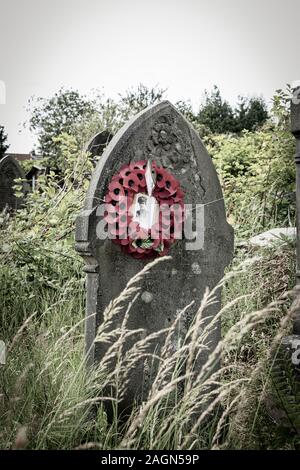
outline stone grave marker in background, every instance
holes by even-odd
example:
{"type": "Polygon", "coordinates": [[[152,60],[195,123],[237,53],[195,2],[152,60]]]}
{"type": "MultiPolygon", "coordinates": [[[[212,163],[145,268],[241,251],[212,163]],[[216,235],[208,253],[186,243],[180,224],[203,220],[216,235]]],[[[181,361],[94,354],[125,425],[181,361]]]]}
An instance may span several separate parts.
{"type": "Polygon", "coordinates": [[[91,154],[93,158],[96,157],[100,157],[108,144],[111,140],[113,136],[113,134],[107,130],[105,130],[98,133],[91,139],[86,148],[86,151],[91,154]]]}
{"type": "MultiPolygon", "coordinates": [[[[15,159],[11,156],[4,156],[0,161],[0,212],[6,207],[16,210],[21,207],[23,203],[23,198],[18,198],[15,196],[13,186],[16,184],[14,179],[21,178],[25,180],[25,176],[23,170],[15,159]]],[[[26,192],[29,189],[25,182],[23,186],[26,192]]]]}
{"type": "MultiPolygon", "coordinates": [[[[97,217],[97,207],[104,197],[112,177],[121,169],[122,165],[145,159],[150,159],[168,170],[179,182],[185,193],[185,204],[199,205],[204,214],[201,227],[197,227],[194,240],[180,239],[170,248],[169,255],[173,258],[157,264],[142,282],[142,292],[130,311],[128,326],[131,329],[143,328],[149,334],[167,327],[172,323],[179,311],[194,300],[195,303],[189,311],[188,323],[196,312],[207,287],[211,289],[220,281],[224,274],[224,268],[231,262],[233,251],[233,229],[227,222],[222,191],[213,163],[198,135],[188,122],[167,100],[143,111],[125,125],[114,137],[104,152],[93,174],[83,210],[77,219],[76,232],[76,249],[85,260],[87,277],[86,319],[86,348],[90,365],[100,360],[108,346],[103,344],[93,344],[97,330],[103,319],[103,312],[111,300],[118,296],[125,287],[128,281],[148,263],[149,259],[136,259],[122,252],[120,248],[109,239],[99,240],[96,235],[97,217]]],[[[151,379],[145,373],[142,360],[132,372],[122,404],[123,408],[130,407],[135,399],[141,400],[151,384],[151,379]]],[[[210,339],[210,349],[214,348],[220,338],[220,322],[218,322],[210,339]]],[[[219,301],[205,312],[210,316],[216,314],[219,309],[219,301]]],[[[153,351],[159,347],[159,340],[153,346],[153,351]]],[[[220,301],[220,292],[219,288],[217,296],[220,301]]],[[[124,311],[118,321],[122,321],[124,311]]]]}
{"type": "MultiPolygon", "coordinates": [[[[297,290],[295,294],[293,307],[294,311],[293,324],[293,328],[290,334],[282,338],[281,345],[277,358],[277,362],[282,371],[282,356],[285,360],[284,367],[292,365],[296,380],[300,381],[300,87],[298,81],[293,89],[293,93],[291,101],[291,131],[296,140],[296,151],[295,155],[296,175],[296,274],[296,282],[297,290]]],[[[285,368],[282,374],[286,373],[285,368]]]]}

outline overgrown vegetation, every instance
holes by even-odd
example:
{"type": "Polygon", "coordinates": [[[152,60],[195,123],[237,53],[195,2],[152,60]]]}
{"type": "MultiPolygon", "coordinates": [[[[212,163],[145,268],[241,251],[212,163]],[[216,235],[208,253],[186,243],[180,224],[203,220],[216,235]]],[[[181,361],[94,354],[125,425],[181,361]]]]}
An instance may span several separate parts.
{"type": "Polygon", "coordinates": [[[268,113],[264,99],[257,97],[253,97],[249,98],[240,96],[237,104],[234,108],[225,100],[221,96],[220,90],[215,86],[211,93],[205,91],[205,97],[197,116],[197,122],[212,134],[233,133],[238,133],[244,130],[253,131],[262,126],[268,120],[268,113]]]}
{"type": "Polygon", "coordinates": [[[5,132],[4,127],[0,125],[0,159],[4,156],[6,152],[9,147],[9,146],[7,143],[7,134],[5,134],[5,132]]]}
{"type": "MultiPolygon", "coordinates": [[[[26,206],[13,217],[6,211],[0,217],[1,299],[0,336],[7,344],[7,365],[0,367],[0,448],[31,448],[35,449],[74,448],[153,448],[157,449],[220,448],[277,448],[292,449],[300,447],[297,407],[298,386],[288,374],[282,379],[273,367],[281,336],[290,330],[290,318],[297,305],[292,305],[295,264],[295,247],[293,242],[284,240],[267,249],[255,251],[245,242],[250,235],[268,227],[294,225],[294,199],[293,143],[288,130],[286,96],[279,92],[275,97],[271,120],[258,130],[226,135],[207,135],[205,139],[218,170],[223,185],[229,218],[235,227],[237,241],[244,240],[242,248],[237,248],[234,261],[224,282],[222,312],[223,340],[197,378],[193,367],[195,352],[200,348],[207,330],[198,335],[193,334],[201,325],[203,312],[213,299],[214,292],[205,294],[200,310],[176,354],[168,355],[171,338],[176,332],[176,323],[171,325],[161,357],[158,377],[143,405],[135,410],[127,424],[120,422],[117,411],[112,423],[108,423],[104,405],[108,401],[103,392],[106,384],[114,390],[114,410],[129,371],[134,365],[134,358],[143,352],[147,338],[124,356],[119,354],[127,329],[126,321],[130,313],[130,306],[139,294],[140,279],[147,275],[150,265],[131,281],[125,290],[106,311],[106,322],[122,307],[125,322],[112,347],[118,360],[114,373],[107,373],[104,361],[88,375],[84,365],[84,278],[81,261],[74,251],[74,221],[82,206],[93,166],[81,145],[82,135],[104,116],[100,114],[85,123],[80,121],[77,130],[52,135],[58,165],[64,175],[63,184],[54,171],[40,178],[38,190],[28,195],[26,206]],[[222,355],[222,367],[212,378],[209,372],[222,355]],[[183,361],[187,366],[185,375],[178,377],[183,361]],[[287,390],[289,394],[288,407],[282,403],[287,390]],[[176,393],[180,382],[181,394],[176,393]]],[[[144,99],[128,94],[124,107],[134,112],[157,98],[146,90],[144,99]]],[[[98,334],[98,341],[103,341],[107,332],[105,322],[98,334]]],[[[117,108],[114,115],[125,112],[117,108]]]]}
{"type": "MultiPolygon", "coordinates": [[[[141,84],[136,88],[129,89],[116,100],[106,98],[102,91],[96,90],[89,96],[82,95],[77,91],[62,88],[50,98],[31,98],[27,107],[31,115],[28,128],[38,136],[38,145],[37,152],[46,159],[49,166],[60,168],[56,160],[59,149],[57,138],[63,133],[75,137],[79,146],[83,146],[94,134],[102,130],[107,130],[114,134],[121,126],[141,110],[166,98],[166,90],[157,86],[149,88],[141,84]]],[[[234,133],[238,134],[244,130],[254,131],[266,122],[268,115],[266,105],[262,98],[240,96],[237,104],[234,108],[222,97],[219,89],[216,85],[211,92],[205,91],[203,99],[198,111],[194,112],[189,100],[178,101],[175,105],[197,129],[202,137],[213,134],[234,133]]]]}

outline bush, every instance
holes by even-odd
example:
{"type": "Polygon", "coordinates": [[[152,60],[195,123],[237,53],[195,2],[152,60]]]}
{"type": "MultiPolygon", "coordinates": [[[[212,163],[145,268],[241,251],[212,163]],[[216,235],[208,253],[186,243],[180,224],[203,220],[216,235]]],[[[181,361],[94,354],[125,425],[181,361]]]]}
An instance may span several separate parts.
{"type": "Polygon", "coordinates": [[[273,125],[256,132],[243,132],[241,136],[231,135],[212,136],[207,140],[208,150],[211,154],[222,184],[229,219],[236,229],[236,234],[240,239],[276,226],[295,226],[295,192],[294,139],[289,132],[273,125]]]}

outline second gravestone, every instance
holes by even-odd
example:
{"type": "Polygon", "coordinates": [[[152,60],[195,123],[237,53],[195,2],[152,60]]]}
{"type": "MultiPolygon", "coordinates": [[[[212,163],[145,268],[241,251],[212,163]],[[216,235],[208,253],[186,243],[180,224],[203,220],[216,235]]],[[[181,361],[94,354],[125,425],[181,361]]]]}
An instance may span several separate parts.
{"type": "Polygon", "coordinates": [[[86,150],[86,152],[90,153],[93,158],[98,157],[100,157],[108,144],[111,140],[113,136],[111,132],[105,130],[98,133],[94,136],[93,137],[88,144],[86,150]]]}
{"type": "MultiPolygon", "coordinates": [[[[7,155],[0,160],[0,211],[7,207],[7,208],[16,210],[23,206],[24,201],[23,198],[17,198],[15,195],[14,185],[16,184],[15,180],[20,178],[25,181],[25,176],[23,170],[15,159],[11,156],[7,155]]],[[[27,183],[22,183],[23,189],[25,193],[29,190],[27,183]]]]}
{"type": "MultiPolygon", "coordinates": [[[[222,191],[213,163],[198,135],[186,120],[167,100],[142,111],[117,133],[103,154],[93,175],[82,213],[78,216],[76,230],[76,249],[85,258],[87,275],[86,324],[86,347],[89,365],[99,362],[108,348],[108,344],[94,342],[99,327],[103,321],[103,313],[110,301],[118,296],[130,279],[142,269],[153,257],[168,253],[172,258],[156,265],[142,281],[142,293],[131,309],[127,329],[144,329],[149,335],[171,325],[180,311],[191,302],[196,301],[189,311],[188,324],[196,313],[206,288],[213,289],[224,275],[224,268],[231,262],[233,250],[233,229],[227,222],[222,191]],[[103,221],[107,221],[110,238],[103,239],[97,228],[103,221]],[[174,207],[179,208],[179,217],[175,212],[168,218],[168,209],[174,207]],[[180,228],[180,210],[184,208],[184,225],[180,228]],[[105,200],[104,217],[99,214],[99,207],[105,200]],[[127,232],[125,225],[131,223],[131,231],[127,232]],[[194,219],[193,231],[190,223],[194,219]]],[[[135,399],[140,401],[144,399],[153,379],[146,374],[142,359],[131,373],[121,407],[130,407],[135,399]]],[[[209,351],[213,350],[220,338],[220,323],[218,321],[210,338],[209,351]]],[[[207,309],[206,315],[213,316],[219,311],[220,288],[217,295],[218,301],[207,309]]],[[[123,320],[124,312],[114,320],[112,327],[117,328],[123,320]]],[[[160,343],[158,339],[151,344],[152,352],[159,352],[160,343]]],[[[134,337],[127,341],[123,353],[138,339],[134,337]]]]}

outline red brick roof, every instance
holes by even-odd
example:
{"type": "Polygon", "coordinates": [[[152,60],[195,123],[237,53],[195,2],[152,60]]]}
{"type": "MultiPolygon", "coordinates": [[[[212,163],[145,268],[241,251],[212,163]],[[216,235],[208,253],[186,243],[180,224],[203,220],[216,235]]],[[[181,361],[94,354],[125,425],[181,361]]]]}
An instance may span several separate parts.
{"type": "Polygon", "coordinates": [[[8,153],[6,154],[14,158],[15,160],[20,161],[28,160],[32,160],[33,158],[31,154],[27,154],[13,153],[8,153]]]}

